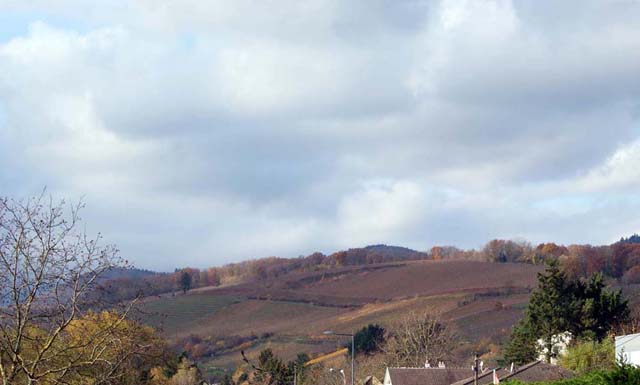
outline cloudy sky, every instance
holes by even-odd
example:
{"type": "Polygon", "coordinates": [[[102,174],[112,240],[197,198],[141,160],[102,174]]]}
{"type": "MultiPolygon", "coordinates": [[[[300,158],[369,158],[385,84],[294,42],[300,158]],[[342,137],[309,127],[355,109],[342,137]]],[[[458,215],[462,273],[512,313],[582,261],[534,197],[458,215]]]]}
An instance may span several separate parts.
{"type": "Polygon", "coordinates": [[[166,270],[185,265],[201,267],[271,255],[290,257],[376,243],[395,244],[425,250],[436,244],[478,248],[490,238],[524,238],[534,242],[607,243],[640,230],[640,0],[521,1],[318,1],[0,0],[0,183],[2,195],[23,197],[37,194],[45,186],[52,195],[86,201],[83,217],[89,232],[100,232],[139,267],[166,270]]]}

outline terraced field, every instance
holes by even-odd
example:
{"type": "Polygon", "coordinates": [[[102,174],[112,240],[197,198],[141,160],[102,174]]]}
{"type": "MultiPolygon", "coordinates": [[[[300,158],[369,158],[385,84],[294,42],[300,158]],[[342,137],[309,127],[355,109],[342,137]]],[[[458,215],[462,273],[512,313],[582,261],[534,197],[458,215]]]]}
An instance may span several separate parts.
{"type": "Polygon", "coordinates": [[[141,308],[144,312],[149,314],[147,323],[157,328],[166,336],[175,336],[178,332],[181,334],[201,325],[204,320],[229,306],[242,301],[242,298],[230,296],[197,295],[182,295],[170,296],[148,300],[142,304],[141,308]]]}
{"type": "Polygon", "coordinates": [[[373,266],[344,267],[328,271],[289,274],[275,279],[191,292],[186,295],[166,296],[149,300],[144,304],[145,310],[165,314],[151,319],[153,325],[163,324],[164,336],[174,341],[191,334],[202,336],[268,336],[240,346],[232,347],[215,356],[203,358],[200,363],[204,371],[211,373],[241,364],[240,348],[250,357],[255,357],[262,349],[269,347],[285,359],[292,359],[298,352],[305,352],[313,356],[333,351],[346,341],[322,334],[326,329],[341,332],[354,331],[370,323],[376,323],[388,328],[408,312],[429,309],[442,311],[443,317],[452,321],[465,341],[471,344],[486,338],[499,342],[505,338],[510,328],[521,317],[523,304],[528,300],[528,291],[535,285],[536,275],[542,267],[520,264],[502,264],[467,261],[419,261],[373,266]]]}

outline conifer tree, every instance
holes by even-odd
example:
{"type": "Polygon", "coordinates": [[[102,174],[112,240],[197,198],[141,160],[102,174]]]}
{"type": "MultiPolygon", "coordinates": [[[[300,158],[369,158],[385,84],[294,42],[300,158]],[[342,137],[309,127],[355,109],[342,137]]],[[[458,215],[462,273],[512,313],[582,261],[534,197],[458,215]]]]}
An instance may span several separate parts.
{"type": "Polygon", "coordinates": [[[575,310],[576,304],[573,297],[574,286],[568,283],[566,276],[560,269],[557,261],[552,261],[544,272],[538,274],[538,288],[532,294],[525,315],[526,321],[535,333],[538,339],[543,339],[547,356],[547,362],[552,357],[553,337],[570,329],[570,326],[574,318],[572,314],[575,310]]]}
{"type": "Polygon", "coordinates": [[[537,352],[536,339],[531,330],[526,318],[523,318],[513,329],[509,343],[505,348],[503,363],[507,365],[514,363],[518,365],[524,364],[535,360],[538,355],[537,352]]]}
{"type": "Polygon", "coordinates": [[[601,274],[595,274],[587,281],[580,280],[572,281],[561,271],[557,262],[551,261],[544,272],[538,274],[538,287],[532,294],[523,318],[514,328],[509,342],[505,349],[504,360],[522,364],[537,357],[537,341],[542,339],[547,362],[554,356],[555,336],[568,331],[576,339],[602,341],[615,326],[626,322],[629,317],[629,307],[620,290],[615,291],[607,290],[601,274]]]}

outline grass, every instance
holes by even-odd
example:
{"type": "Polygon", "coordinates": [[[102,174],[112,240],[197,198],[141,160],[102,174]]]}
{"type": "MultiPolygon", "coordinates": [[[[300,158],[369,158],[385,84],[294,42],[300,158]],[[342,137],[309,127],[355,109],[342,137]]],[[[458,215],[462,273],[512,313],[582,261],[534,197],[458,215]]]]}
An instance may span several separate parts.
{"type": "Polygon", "coordinates": [[[150,301],[143,304],[142,310],[152,314],[146,322],[152,326],[158,328],[166,335],[170,335],[179,331],[187,330],[198,325],[205,319],[215,314],[224,308],[242,301],[243,299],[238,297],[228,296],[198,295],[181,295],[183,296],[165,297],[150,301]]]}

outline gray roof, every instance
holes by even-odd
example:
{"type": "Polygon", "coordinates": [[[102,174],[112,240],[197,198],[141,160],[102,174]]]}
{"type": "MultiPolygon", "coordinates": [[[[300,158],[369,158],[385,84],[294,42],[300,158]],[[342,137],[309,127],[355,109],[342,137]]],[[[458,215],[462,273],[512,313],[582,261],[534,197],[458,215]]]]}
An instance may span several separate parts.
{"type": "MultiPolygon", "coordinates": [[[[498,377],[501,382],[510,379],[516,379],[523,382],[551,381],[569,378],[573,377],[573,373],[561,367],[545,363],[541,361],[535,361],[517,368],[511,373],[507,369],[497,368],[496,370],[498,377]]],[[[479,375],[478,380],[478,385],[493,384],[493,370],[488,370],[479,375]]],[[[451,385],[468,385],[474,383],[474,376],[470,377],[457,382],[451,385]]]]}

